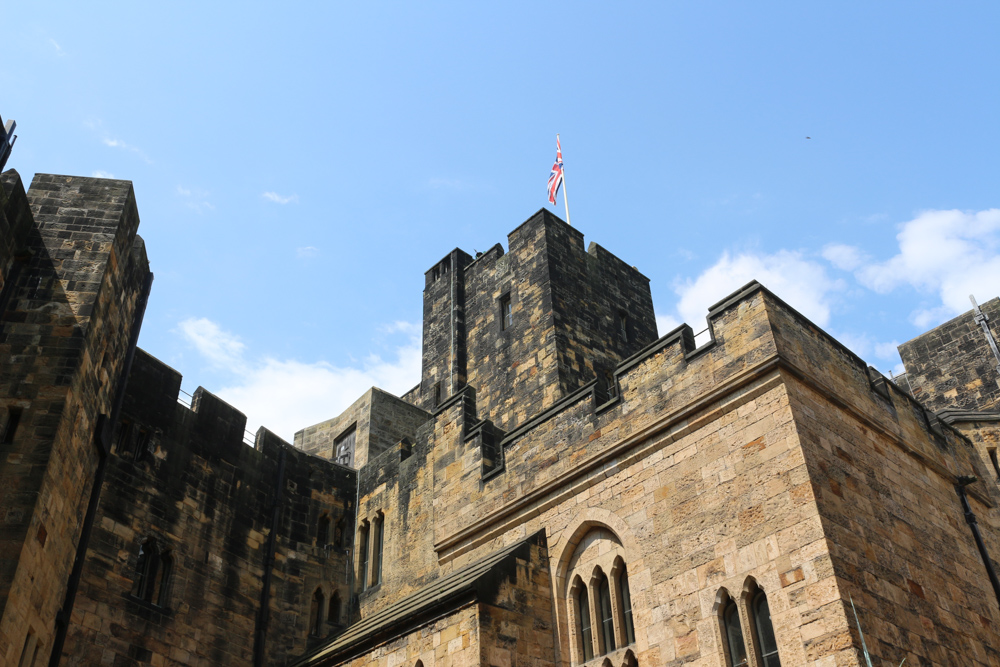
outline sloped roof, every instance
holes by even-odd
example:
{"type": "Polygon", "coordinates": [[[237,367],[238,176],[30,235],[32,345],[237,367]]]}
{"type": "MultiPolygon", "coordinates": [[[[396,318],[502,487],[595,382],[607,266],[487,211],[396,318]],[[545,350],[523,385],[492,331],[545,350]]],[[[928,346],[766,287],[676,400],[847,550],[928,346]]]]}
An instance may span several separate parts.
{"type": "Polygon", "coordinates": [[[487,585],[497,580],[497,576],[506,572],[508,568],[501,567],[506,559],[511,559],[511,565],[518,551],[527,551],[530,544],[537,544],[545,538],[542,532],[494,553],[478,561],[445,576],[399,601],[353,624],[343,633],[327,644],[314,650],[291,663],[292,667],[333,664],[378,643],[410,631],[432,617],[432,613],[456,608],[468,600],[477,599],[487,585]]]}

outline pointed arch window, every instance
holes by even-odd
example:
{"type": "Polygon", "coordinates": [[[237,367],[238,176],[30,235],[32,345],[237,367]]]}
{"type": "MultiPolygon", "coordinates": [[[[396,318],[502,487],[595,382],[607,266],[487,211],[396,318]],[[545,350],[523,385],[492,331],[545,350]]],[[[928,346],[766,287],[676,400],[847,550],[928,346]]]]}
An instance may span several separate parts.
{"type": "Polygon", "coordinates": [[[384,514],[380,511],[373,520],[372,563],[372,586],[381,584],[383,555],[384,533],[384,514]]]}
{"type": "Polygon", "coordinates": [[[762,667],[781,667],[767,598],[763,590],[757,587],[751,598],[750,605],[752,612],[753,626],[757,648],[761,657],[762,667]]]}
{"type": "Polygon", "coordinates": [[[335,625],[341,623],[341,601],[339,591],[335,591],[331,594],[327,616],[327,622],[335,625]]]}
{"type": "Polygon", "coordinates": [[[602,654],[610,653],[616,649],[614,634],[614,625],[610,587],[607,577],[601,571],[597,576],[594,588],[597,596],[597,611],[600,617],[600,625],[602,654]]]}
{"type": "Polygon", "coordinates": [[[309,633],[313,636],[320,636],[322,633],[322,629],[324,601],[324,596],[321,588],[317,588],[313,595],[310,610],[310,626],[309,633]]]}
{"type": "Polygon", "coordinates": [[[361,590],[367,589],[368,573],[368,562],[369,558],[368,549],[368,541],[370,525],[366,519],[361,525],[358,531],[358,580],[361,590]]]}
{"type": "Polygon", "coordinates": [[[741,625],[738,604],[729,596],[727,592],[723,591],[724,601],[720,608],[720,619],[726,649],[727,667],[747,667],[747,653],[741,625]]]}
{"type": "Polygon", "coordinates": [[[592,632],[590,614],[588,589],[582,582],[578,580],[576,601],[577,623],[578,636],[580,640],[579,650],[584,662],[594,657],[592,632]]]}
{"type": "Polygon", "coordinates": [[[622,618],[626,644],[631,644],[635,643],[635,634],[630,591],[626,566],[621,562],[617,583],[618,587],[618,596],[622,609],[622,618]]]}

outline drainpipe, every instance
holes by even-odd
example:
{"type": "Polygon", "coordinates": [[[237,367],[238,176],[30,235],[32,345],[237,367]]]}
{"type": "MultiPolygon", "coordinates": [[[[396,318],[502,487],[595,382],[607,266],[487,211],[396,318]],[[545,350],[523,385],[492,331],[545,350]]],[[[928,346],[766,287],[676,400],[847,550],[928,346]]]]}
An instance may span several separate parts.
{"type": "Polygon", "coordinates": [[[264,667],[266,633],[269,621],[269,608],[270,588],[275,557],[277,536],[281,513],[281,502],[286,468],[287,452],[283,445],[279,445],[278,471],[276,476],[271,525],[265,557],[260,604],[256,621],[253,663],[254,667],[264,667]]]}
{"type": "Polygon", "coordinates": [[[969,524],[995,594],[999,605],[1000,603],[1000,582],[980,533],[976,517],[973,512],[967,497],[966,486],[979,480],[974,476],[959,476],[955,487],[961,501],[967,523],[969,524]]]}
{"type": "Polygon", "coordinates": [[[111,435],[114,425],[118,423],[125,396],[128,379],[134,359],[138,339],[153,280],[153,273],[147,272],[138,301],[129,340],[126,356],[119,376],[118,387],[112,406],[110,418],[102,414],[98,416],[94,439],[99,457],[92,488],[73,565],[68,582],[63,605],[56,616],[54,641],[48,667],[57,667],[60,661],[72,611],[87,552],[105,475],[110,446],[111,435]]]}

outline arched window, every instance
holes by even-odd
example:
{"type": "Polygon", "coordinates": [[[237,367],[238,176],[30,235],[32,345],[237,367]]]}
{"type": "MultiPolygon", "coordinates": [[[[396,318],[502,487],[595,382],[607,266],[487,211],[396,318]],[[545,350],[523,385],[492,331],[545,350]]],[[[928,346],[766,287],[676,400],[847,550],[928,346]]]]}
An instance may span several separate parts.
{"type": "Polygon", "coordinates": [[[156,591],[157,577],[160,566],[160,555],[155,540],[148,539],[140,545],[137,562],[136,573],[135,596],[152,603],[156,591]]]}
{"type": "Polygon", "coordinates": [[[340,596],[338,591],[334,591],[331,595],[328,608],[327,619],[328,623],[333,624],[337,624],[341,623],[341,603],[340,596]]]}
{"type": "Polygon", "coordinates": [[[322,631],[324,595],[321,588],[317,588],[314,593],[310,608],[310,622],[309,633],[313,636],[320,636],[322,631]]]}
{"type": "Polygon", "coordinates": [[[750,606],[755,636],[755,644],[761,659],[763,667],[780,667],[776,641],[772,625],[768,602],[765,594],[760,588],[756,588],[750,599],[750,606]]]}
{"type": "Polygon", "coordinates": [[[617,581],[619,602],[622,610],[622,623],[624,631],[626,643],[631,644],[635,643],[635,635],[631,599],[628,578],[627,569],[623,562],[619,561],[617,565],[619,571],[617,581]]]}
{"type": "Polygon", "coordinates": [[[624,660],[621,667],[638,667],[638,662],[632,650],[627,650],[624,660]]]}
{"type": "Polygon", "coordinates": [[[168,551],[160,554],[160,562],[159,573],[156,582],[156,589],[152,598],[159,607],[166,607],[168,602],[169,583],[173,567],[173,555],[168,551]]]}
{"type": "Polygon", "coordinates": [[[580,644],[579,649],[584,661],[590,660],[594,657],[593,646],[593,642],[588,595],[587,588],[582,582],[578,580],[576,602],[577,628],[580,639],[580,644]]]}
{"type": "Polygon", "coordinates": [[[372,586],[377,585],[381,583],[383,553],[384,531],[384,516],[380,511],[373,520],[373,528],[372,579],[372,586]]]}
{"type": "Polygon", "coordinates": [[[594,587],[596,592],[598,604],[598,613],[600,617],[601,642],[602,654],[613,652],[616,648],[614,633],[614,624],[610,588],[608,579],[602,572],[598,571],[594,587]]]}
{"type": "Polygon", "coordinates": [[[738,606],[726,591],[722,591],[723,600],[719,610],[719,616],[725,644],[727,663],[728,667],[747,667],[747,654],[740,621],[738,606]]]}
{"type": "Polygon", "coordinates": [[[324,513],[319,519],[317,531],[317,547],[324,548],[329,545],[330,527],[330,519],[329,515],[324,513]]]}
{"type": "Polygon", "coordinates": [[[358,554],[358,583],[361,590],[367,589],[368,561],[368,552],[369,522],[364,520],[358,530],[358,540],[357,544],[358,554]]]}

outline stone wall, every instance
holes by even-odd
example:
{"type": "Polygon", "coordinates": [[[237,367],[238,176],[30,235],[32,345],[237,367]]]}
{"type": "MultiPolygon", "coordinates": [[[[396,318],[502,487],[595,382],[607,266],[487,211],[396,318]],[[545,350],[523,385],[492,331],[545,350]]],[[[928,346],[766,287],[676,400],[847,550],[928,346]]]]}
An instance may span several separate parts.
{"type": "Polygon", "coordinates": [[[3,175],[4,215],[19,247],[7,245],[2,259],[8,268],[11,251],[22,269],[4,287],[6,308],[0,315],[0,410],[7,442],[0,445],[0,505],[3,509],[3,528],[0,540],[0,662],[16,663],[25,650],[43,663],[53,648],[57,613],[63,603],[94,480],[105,446],[101,415],[110,416],[122,380],[128,349],[138,331],[132,328],[143,307],[150,277],[144,246],[136,234],[139,221],[131,182],[38,174],[25,196],[15,171],[3,175]],[[30,208],[30,229],[24,234],[27,219],[26,207],[30,208]]]}
{"type": "Polygon", "coordinates": [[[259,632],[266,632],[266,664],[282,664],[288,655],[301,654],[311,645],[342,630],[346,618],[329,619],[318,634],[309,625],[312,594],[319,588],[328,602],[334,593],[349,600],[348,558],[356,484],[356,472],[299,452],[262,428],[254,448],[244,443],[245,416],[200,387],[190,409],[177,402],[181,375],[140,350],[136,358],[114,444],[97,523],[87,556],[65,652],[64,664],[251,665],[259,632]],[[169,576],[149,594],[143,590],[140,550],[149,555],[154,548],[169,565],[169,576]],[[261,618],[262,589],[267,581],[268,618],[261,618]],[[322,516],[329,519],[326,536],[317,534],[322,516]],[[337,540],[338,523],[344,537],[337,540]]]}
{"type": "MultiPolygon", "coordinates": [[[[920,402],[935,411],[946,409],[992,411],[1000,410],[1000,376],[997,371],[998,361],[993,355],[981,326],[974,321],[974,311],[971,310],[899,346],[899,352],[906,369],[907,387],[920,402]]],[[[988,316],[991,329],[995,338],[1000,337],[1000,298],[993,298],[980,306],[982,312],[988,316]]]]}
{"type": "Polygon", "coordinates": [[[361,468],[381,453],[392,448],[404,438],[412,441],[418,427],[430,418],[430,414],[419,408],[373,386],[339,416],[296,432],[293,442],[296,448],[308,453],[335,461],[337,442],[354,429],[355,444],[352,459],[348,465],[355,468],[361,468]]]}

